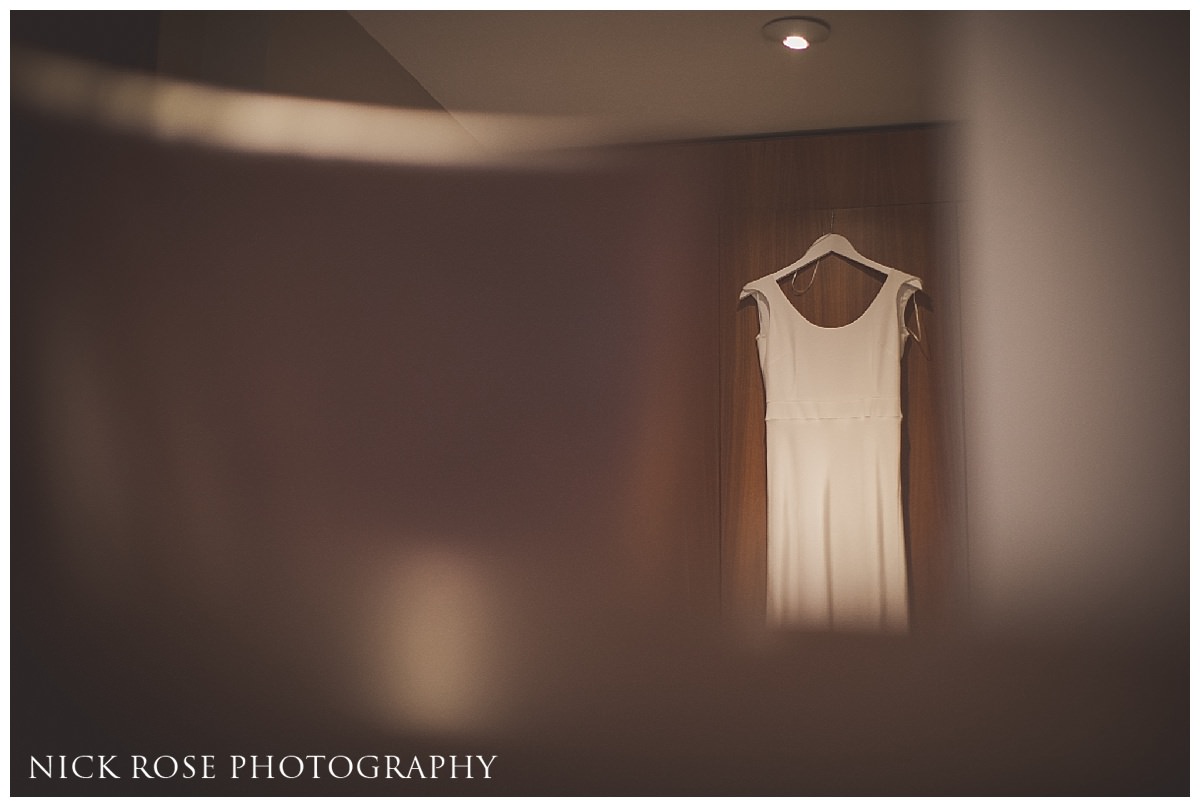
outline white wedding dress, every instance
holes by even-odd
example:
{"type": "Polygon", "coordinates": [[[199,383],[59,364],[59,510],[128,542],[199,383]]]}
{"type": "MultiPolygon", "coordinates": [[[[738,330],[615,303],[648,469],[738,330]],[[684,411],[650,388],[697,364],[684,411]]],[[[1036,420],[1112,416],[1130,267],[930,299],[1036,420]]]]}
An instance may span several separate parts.
{"type": "Polygon", "coordinates": [[[922,283],[918,278],[887,267],[887,278],[866,311],[850,324],[835,328],[818,327],[799,313],[777,285],[781,272],[746,284],[741,297],[752,296],[757,304],[760,328],[757,343],[766,396],[768,621],[776,625],[811,630],[904,631],[908,625],[908,593],[900,475],[900,359],[909,333],[904,322],[904,307],[922,283]]]}

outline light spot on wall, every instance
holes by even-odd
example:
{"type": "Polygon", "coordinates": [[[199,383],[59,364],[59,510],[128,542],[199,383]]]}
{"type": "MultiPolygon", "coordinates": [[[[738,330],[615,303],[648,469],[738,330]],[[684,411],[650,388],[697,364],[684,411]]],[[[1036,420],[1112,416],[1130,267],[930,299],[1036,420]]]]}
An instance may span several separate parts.
{"type": "Polygon", "coordinates": [[[478,557],[430,545],[414,548],[410,545],[378,558],[368,579],[361,637],[363,702],[368,717],[385,729],[447,733],[476,731],[493,724],[501,715],[504,702],[501,648],[501,611],[497,588],[478,557]]]}

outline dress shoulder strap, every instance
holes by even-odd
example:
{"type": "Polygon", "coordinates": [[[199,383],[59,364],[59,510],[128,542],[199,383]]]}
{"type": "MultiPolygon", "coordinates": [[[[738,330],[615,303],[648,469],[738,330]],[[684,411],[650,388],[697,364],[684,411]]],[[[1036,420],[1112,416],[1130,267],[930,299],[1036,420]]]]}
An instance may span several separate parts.
{"type": "Polygon", "coordinates": [[[919,312],[917,315],[918,330],[916,334],[909,330],[906,323],[905,311],[909,301],[917,291],[923,290],[922,280],[918,277],[897,270],[893,270],[899,282],[899,286],[896,298],[896,313],[901,342],[902,346],[910,334],[916,341],[920,342],[919,312]]]}
{"type": "Polygon", "coordinates": [[[739,296],[740,301],[752,296],[756,304],[759,322],[759,337],[766,337],[770,320],[770,296],[764,284],[775,285],[768,276],[746,284],[742,289],[739,296]]]}

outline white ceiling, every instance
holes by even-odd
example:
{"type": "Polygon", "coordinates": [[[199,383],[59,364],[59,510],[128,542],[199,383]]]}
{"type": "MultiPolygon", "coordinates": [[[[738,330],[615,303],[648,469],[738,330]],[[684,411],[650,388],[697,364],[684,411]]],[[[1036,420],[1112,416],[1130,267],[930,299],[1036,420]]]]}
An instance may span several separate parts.
{"type": "Polygon", "coordinates": [[[513,125],[511,116],[562,116],[559,140],[594,143],[676,140],[913,123],[948,119],[946,94],[939,85],[949,15],[937,12],[777,11],[635,12],[454,12],[366,11],[352,13],[359,23],[484,146],[504,148],[530,131],[513,125]],[[765,40],[760,31],[764,22],[792,14],[820,17],[832,26],[829,40],[804,52],[793,52],[765,40]]]}

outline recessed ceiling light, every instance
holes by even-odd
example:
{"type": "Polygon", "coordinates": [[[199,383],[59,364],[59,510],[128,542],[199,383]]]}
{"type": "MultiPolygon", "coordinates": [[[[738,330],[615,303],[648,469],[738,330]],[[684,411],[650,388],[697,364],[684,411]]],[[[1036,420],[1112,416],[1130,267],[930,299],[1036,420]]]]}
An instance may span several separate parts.
{"type": "Polygon", "coordinates": [[[830,31],[830,26],[822,20],[808,17],[785,17],[768,22],[762,29],[764,36],[769,40],[779,43],[792,50],[803,50],[828,38],[830,31]]]}

